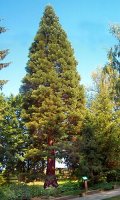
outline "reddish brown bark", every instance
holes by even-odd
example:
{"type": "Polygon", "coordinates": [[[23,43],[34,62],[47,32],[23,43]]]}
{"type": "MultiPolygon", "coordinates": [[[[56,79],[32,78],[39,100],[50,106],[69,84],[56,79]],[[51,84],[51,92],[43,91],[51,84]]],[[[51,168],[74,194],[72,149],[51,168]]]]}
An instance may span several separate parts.
{"type": "MultiPolygon", "coordinates": [[[[44,188],[51,187],[49,186],[58,187],[58,185],[55,173],[55,151],[53,148],[51,151],[50,149],[49,155],[47,159],[47,164],[46,177],[44,185],[44,188]]],[[[54,141],[49,137],[48,140],[48,145],[49,147],[53,146],[54,141]]]]}

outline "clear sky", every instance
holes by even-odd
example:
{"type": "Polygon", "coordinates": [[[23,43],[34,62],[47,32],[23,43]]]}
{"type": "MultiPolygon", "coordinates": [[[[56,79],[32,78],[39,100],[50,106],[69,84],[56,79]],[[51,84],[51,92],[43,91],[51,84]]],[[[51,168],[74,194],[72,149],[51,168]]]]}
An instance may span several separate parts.
{"type": "Polygon", "coordinates": [[[0,71],[0,79],[6,79],[10,81],[4,86],[3,92],[7,95],[12,94],[10,93],[17,94],[19,91],[21,81],[25,74],[25,68],[28,58],[28,52],[35,35],[38,29],[38,26],[44,11],[45,6],[49,4],[52,5],[58,17],[63,28],[67,34],[70,41],[75,52],[75,56],[78,62],[78,71],[81,76],[82,83],[87,87],[91,82],[91,73],[99,66],[103,66],[107,61],[107,50],[116,42],[113,36],[109,32],[109,24],[114,23],[120,23],[120,0],[0,0],[0,11],[1,9],[0,18],[4,19],[0,25],[6,26],[9,30],[5,33],[0,35],[0,49],[10,49],[10,53],[3,62],[12,62],[10,66],[0,71]]]}

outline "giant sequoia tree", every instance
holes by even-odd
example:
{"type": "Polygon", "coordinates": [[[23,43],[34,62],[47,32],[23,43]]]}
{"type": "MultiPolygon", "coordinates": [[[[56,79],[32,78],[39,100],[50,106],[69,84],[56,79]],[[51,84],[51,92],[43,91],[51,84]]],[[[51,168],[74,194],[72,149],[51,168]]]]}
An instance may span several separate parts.
{"type": "MultiPolygon", "coordinates": [[[[40,23],[39,28],[31,47],[29,51],[29,58],[26,69],[26,75],[23,80],[23,84],[21,88],[21,92],[24,96],[23,98],[24,118],[26,122],[27,127],[31,136],[31,144],[29,148],[36,150],[40,156],[47,157],[47,164],[46,177],[44,187],[48,187],[51,185],[57,188],[57,181],[55,175],[55,163],[56,151],[58,154],[58,145],[65,142],[71,146],[73,140],[72,137],[80,132],[81,125],[84,113],[84,92],[83,88],[80,84],[80,77],[77,72],[76,67],[77,63],[75,59],[73,50],[67,38],[66,34],[60,25],[59,20],[51,6],[47,6],[45,9],[44,14],[40,23]]],[[[65,151],[65,146],[60,149],[65,151]]]]}
{"type": "MultiPolygon", "coordinates": [[[[3,60],[8,53],[8,49],[6,50],[0,50],[0,60],[3,60]]],[[[0,63],[0,70],[3,68],[7,67],[10,63],[0,63]]],[[[7,81],[8,80],[0,80],[0,86],[1,90],[3,86],[7,81]]],[[[0,26],[0,34],[6,31],[6,29],[5,28],[0,26]]]]}

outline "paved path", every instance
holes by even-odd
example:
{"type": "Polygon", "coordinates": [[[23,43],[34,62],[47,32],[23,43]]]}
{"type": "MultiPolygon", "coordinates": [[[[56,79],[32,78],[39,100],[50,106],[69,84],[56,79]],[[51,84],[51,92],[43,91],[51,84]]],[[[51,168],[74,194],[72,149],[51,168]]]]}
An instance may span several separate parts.
{"type": "Polygon", "coordinates": [[[101,200],[107,198],[113,197],[119,195],[120,195],[120,188],[118,189],[113,190],[109,191],[106,191],[95,194],[89,195],[84,196],[86,197],[79,197],[72,199],[75,200],[101,200]]]}

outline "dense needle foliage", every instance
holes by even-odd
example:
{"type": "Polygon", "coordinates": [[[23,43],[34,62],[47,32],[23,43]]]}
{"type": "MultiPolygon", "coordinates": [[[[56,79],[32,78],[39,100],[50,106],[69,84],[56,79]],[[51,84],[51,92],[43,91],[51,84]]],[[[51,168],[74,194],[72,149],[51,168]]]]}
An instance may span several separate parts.
{"type": "MultiPolygon", "coordinates": [[[[45,9],[42,20],[41,20],[38,31],[33,42],[29,52],[29,60],[27,64],[26,71],[27,73],[23,80],[23,84],[21,88],[21,93],[24,95],[23,100],[23,107],[25,112],[24,117],[26,121],[26,125],[33,140],[30,149],[33,148],[39,149],[44,156],[44,151],[45,151],[53,146],[52,149],[58,148],[55,146],[64,141],[67,140],[71,141],[72,136],[79,133],[80,131],[82,121],[84,112],[84,93],[83,88],[80,84],[80,77],[77,72],[76,67],[77,63],[75,59],[73,50],[67,38],[66,34],[62,28],[56,15],[52,7],[48,5],[45,9]]],[[[62,148],[61,151],[65,149],[62,148]]]]}

